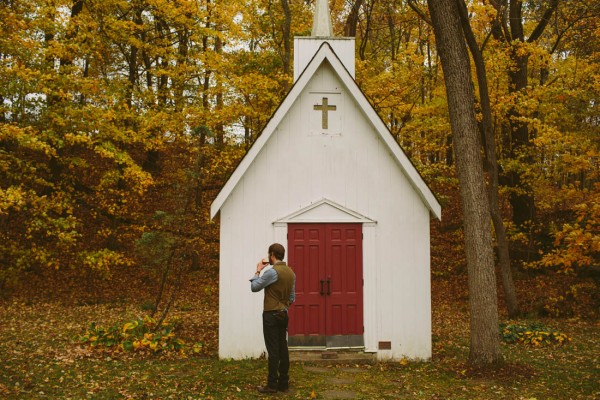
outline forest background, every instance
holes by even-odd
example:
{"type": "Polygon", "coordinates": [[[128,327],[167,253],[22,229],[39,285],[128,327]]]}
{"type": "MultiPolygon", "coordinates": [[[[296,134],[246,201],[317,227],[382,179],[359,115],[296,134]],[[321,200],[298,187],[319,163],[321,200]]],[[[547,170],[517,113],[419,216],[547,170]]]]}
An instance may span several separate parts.
{"type": "MultiPolygon", "coordinates": [[[[54,300],[81,305],[119,300],[136,302],[151,314],[167,311],[202,276],[202,295],[214,302],[217,296],[219,224],[209,218],[209,205],[292,85],[293,36],[309,36],[312,22],[312,1],[274,0],[1,0],[0,15],[0,298],[31,301],[54,300]]],[[[500,205],[508,235],[513,274],[520,313],[547,317],[597,318],[600,313],[600,185],[599,176],[600,4],[589,0],[497,1],[467,1],[470,24],[485,61],[500,179],[500,205]]],[[[443,221],[432,221],[432,279],[463,281],[466,273],[461,211],[442,72],[424,1],[335,0],[330,2],[336,36],[356,36],[356,80],[399,143],[443,204],[443,221]]]]}

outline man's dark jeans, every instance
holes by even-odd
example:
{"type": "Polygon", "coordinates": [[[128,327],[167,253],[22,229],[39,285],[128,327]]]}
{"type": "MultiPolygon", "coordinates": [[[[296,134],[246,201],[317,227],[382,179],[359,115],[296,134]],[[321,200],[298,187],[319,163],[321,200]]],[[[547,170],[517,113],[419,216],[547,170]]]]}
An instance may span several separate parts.
{"type": "Polygon", "coordinates": [[[288,316],[286,311],[268,311],[263,313],[263,330],[264,338],[268,354],[268,377],[267,386],[279,390],[287,390],[289,385],[289,356],[286,336],[288,324],[288,316]]]}

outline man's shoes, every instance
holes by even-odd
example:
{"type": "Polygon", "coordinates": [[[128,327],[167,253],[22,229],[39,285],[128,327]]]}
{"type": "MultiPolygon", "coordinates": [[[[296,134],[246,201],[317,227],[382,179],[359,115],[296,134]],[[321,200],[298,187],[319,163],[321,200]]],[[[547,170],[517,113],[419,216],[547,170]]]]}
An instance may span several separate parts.
{"type": "Polygon", "coordinates": [[[258,386],[257,389],[258,392],[264,394],[275,394],[277,393],[277,389],[269,387],[270,386],[258,386]]]}
{"type": "Polygon", "coordinates": [[[287,387],[283,388],[285,387],[278,387],[277,391],[278,390],[280,392],[287,393],[289,392],[289,388],[287,387]]]}

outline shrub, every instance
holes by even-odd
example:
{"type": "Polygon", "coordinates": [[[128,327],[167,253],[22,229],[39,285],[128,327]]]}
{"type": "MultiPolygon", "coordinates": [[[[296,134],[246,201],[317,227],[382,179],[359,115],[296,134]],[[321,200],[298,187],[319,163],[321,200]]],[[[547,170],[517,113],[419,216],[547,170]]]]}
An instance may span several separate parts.
{"type": "Polygon", "coordinates": [[[566,334],[559,332],[540,323],[533,322],[528,324],[500,324],[500,334],[502,342],[511,343],[520,343],[538,347],[546,345],[562,345],[571,340],[566,334]]]}
{"type": "Polygon", "coordinates": [[[116,324],[108,328],[97,326],[94,321],[85,333],[80,338],[80,343],[95,348],[102,348],[113,349],[119,351],[139,351],[148,350],[153,352],[168,351],[182,351],[185,343],[183,340],[176,338],[174,331],[176,325],[172,322],[163,322],[158,329],[156,320],[148,316],[122,324],[116,324]]]}
{"type": "Polygon", "coordinates": [[[566,317],[575,316],[593,318],[598,313],[600,302],[599,288],[597,283],[588,279],[587,281],[580,281],[576,283],[566,285],[567,289],[562,289],[562,291],[554,294],[547,297],[543,307],[543,312],[552,317],[566,317]]]}

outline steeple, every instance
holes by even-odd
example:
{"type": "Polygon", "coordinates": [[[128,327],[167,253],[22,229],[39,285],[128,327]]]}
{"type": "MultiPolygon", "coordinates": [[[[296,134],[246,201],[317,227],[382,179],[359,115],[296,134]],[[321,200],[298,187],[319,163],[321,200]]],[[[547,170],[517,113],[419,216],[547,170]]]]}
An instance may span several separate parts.
{"type": "Polygon", "coordinates": [[[312,31],[311,37],[333,37],[333,34],[331,18],[328,2],[328,0],[317,0],[315,8],[312,31]]]}
{"type": "Polygon", "coordinates": [[[311,36],[294,38],[294,83],[297,80],[322,45],[326,43],[330,46],[345,68],[354,79],[355,75],[355,37],[334,37],[328,0],[316,0],[311,36]]]}

